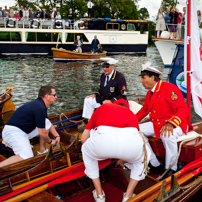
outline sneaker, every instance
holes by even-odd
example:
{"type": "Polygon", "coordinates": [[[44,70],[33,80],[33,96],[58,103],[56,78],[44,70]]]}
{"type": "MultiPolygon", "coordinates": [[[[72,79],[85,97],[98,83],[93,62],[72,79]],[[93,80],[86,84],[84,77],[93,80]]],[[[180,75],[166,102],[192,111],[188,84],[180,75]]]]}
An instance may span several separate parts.
{"type": "MultiPolygon", "coordinates": [[[[122,202],[125,202],[129,200],[130,198],[129,197],[125,197],[126,192],[125,194],[124,192],[122,202]]],[[[131,198],[132,198],[137,194],[133,194],[131,198]]]]}
{"type": "Polygon", "coordinates": [[[37,155],[39,155],[44,154],[48,152],[48,149],[45,150],[45,151],[41,153],[42,152],[37,151],[37,155]]]}
{"type": "Polygon", "coordinates": [[[103,190],[103,195],[97,195],[96,190],[95,190],[91,193],[93,193],[93,196],[96,202],[105,202],[105,194],[103,190]]]}

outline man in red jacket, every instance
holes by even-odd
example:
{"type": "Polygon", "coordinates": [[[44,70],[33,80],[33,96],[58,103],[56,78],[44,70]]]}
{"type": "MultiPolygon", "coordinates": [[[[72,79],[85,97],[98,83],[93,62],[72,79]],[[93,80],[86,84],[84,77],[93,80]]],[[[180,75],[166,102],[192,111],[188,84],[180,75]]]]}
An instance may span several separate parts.
{"type": "MultiPolygon", "coordinates": [[[[192,127],[188,120],[189,113],[190,113],[188,108],[184,101],[183,96],[179,88],[173,84],[161,81],[159,77],[162,73],[156,69],[150,66],[150,62],[143,65],[143,67],[140,76],[142,77],[141,82],[145,88],[149,90],[146,95],[146,99],[143,106],[136,115],[139,121],[143,119],[148,113],[152,121],[140,124],[140,132],[142,132],[144,136],[148,137],[156,135],[156,139],[161,138],[166,151],[165,164],[165,168],[168,169],[170,165],[172,165],[176,158],[178,150],[177,145],[176,139],[181,135],[186,134],[187,130],[192,128],[192,127]]],[[[159,168],[160,164],[153,151],[151,156],[150,161],[151,166],[159,168]]],[[[171,168],[166,177],[173,174],[177,169],[177,161],[171,168]]]]}

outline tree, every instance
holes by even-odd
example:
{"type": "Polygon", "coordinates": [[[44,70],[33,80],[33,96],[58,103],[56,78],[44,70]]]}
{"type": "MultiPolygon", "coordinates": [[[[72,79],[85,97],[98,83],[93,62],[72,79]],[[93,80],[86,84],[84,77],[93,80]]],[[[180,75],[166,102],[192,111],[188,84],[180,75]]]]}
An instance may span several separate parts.
{"type": "Polygon", "coordinates": [[[141,20],[145,20],[149,18],[149,13],[147,9],[148,8],[142,7],[144,8],[140,8],[139,13],[139,19],[141,20]]]}
{"type": "Polygon", "coordinates": [[[166,11],[167,8],[174,8],[178,5],[176,4],[179,4],[178,0],[163,0],[161,4],[161,8],[163,8],[163,11],[166,11]]]}
{"type": "MultiPolygon", "coordinates": [[[[93,0],[94,5],[92,10],[94,19],[95,18],[112,18],[119,19],[117,18],[124,19],[139,19],[139,13],[137,7],[138,0],[93,0]]],[[[19,10],[21,6],[25,6],[29,8],[32,7],[34,11],[35,10],[40,9],[41,11],[44,7],[46,10],[46,12],[50,14],[53,8],[57,8],[55,9],[60,12],[62,18],[66,18],[68,12],[71,7],[75,15],[75,19],[82,18],[83,16],[84,18],[87,13],[87,4],[88,0],[34,0],[36,1],[30,0],[14,0],[16,1],[15,10],[19,10]]]]}

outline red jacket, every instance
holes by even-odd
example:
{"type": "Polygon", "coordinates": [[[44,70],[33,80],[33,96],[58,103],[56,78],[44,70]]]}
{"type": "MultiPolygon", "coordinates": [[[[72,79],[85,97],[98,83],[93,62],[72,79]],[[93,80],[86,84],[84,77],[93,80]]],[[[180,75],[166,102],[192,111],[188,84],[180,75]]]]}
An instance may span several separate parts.
{"type": "Polygon", "coordinates": [[[153,94],[150,100],[149,100],[151,92],[151,90],[148,91],[146,95],[146,99],[144,104],[142,108],[140,109],[136,115],[138,119],[138,121],[142,120],[148,113],[150,117],[152,122],[153,122],[155,134],[157,140],[160,136],[160,130],[163,125],[168,122],[172,124],[175,127],[180,126],[185,134],[186,134],[187,130],[187,126],[189,126],[189,129],[193,129],[192,125],[190,124],[188,120],[189,110],[186,104],[185,104],[183,96],[179,88],[173,84],[161,81],[158,81],[157,85],[153,94]]]}

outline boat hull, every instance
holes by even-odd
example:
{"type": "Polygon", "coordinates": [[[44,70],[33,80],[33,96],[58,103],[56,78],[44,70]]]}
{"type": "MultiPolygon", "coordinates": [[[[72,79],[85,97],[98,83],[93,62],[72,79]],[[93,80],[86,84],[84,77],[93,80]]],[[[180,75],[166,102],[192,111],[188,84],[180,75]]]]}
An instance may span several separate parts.
{"type": "MultiPolygon", "coordinates": [[[[48,43],[11,43],[0,43],[0,55],[4,55],[8,56],[13,55],[53,55],[53,53],[50,48],[54,48],[56,47],[56,43],[46,44],[48,43]]],[[[110,54],[142,54],[146,53],[147,45],[148,44],[102,44],[103,49],[107,51],[109,55],[110,54]]],[[[67,50],[74,50],[74,48],[73,44],[59,44],[59,47],[61,47],[67,50]]],[[[83,52],[87,52],[92,49],[91,44],[84,44],[82,47],[83,52]]]]}
{"type": "Polygon", "coordinates": [[[106,57],[107,52],[105,51],[102,52],[104,53],[92,54],[91,52],[87,52],[81,53],[73,52],[69,50],[62,49],[52,48],[54,61],[58,62],[59,61],[80,61],[93,60],[97,60],[101,58],[102,57],[106,57]]]}

